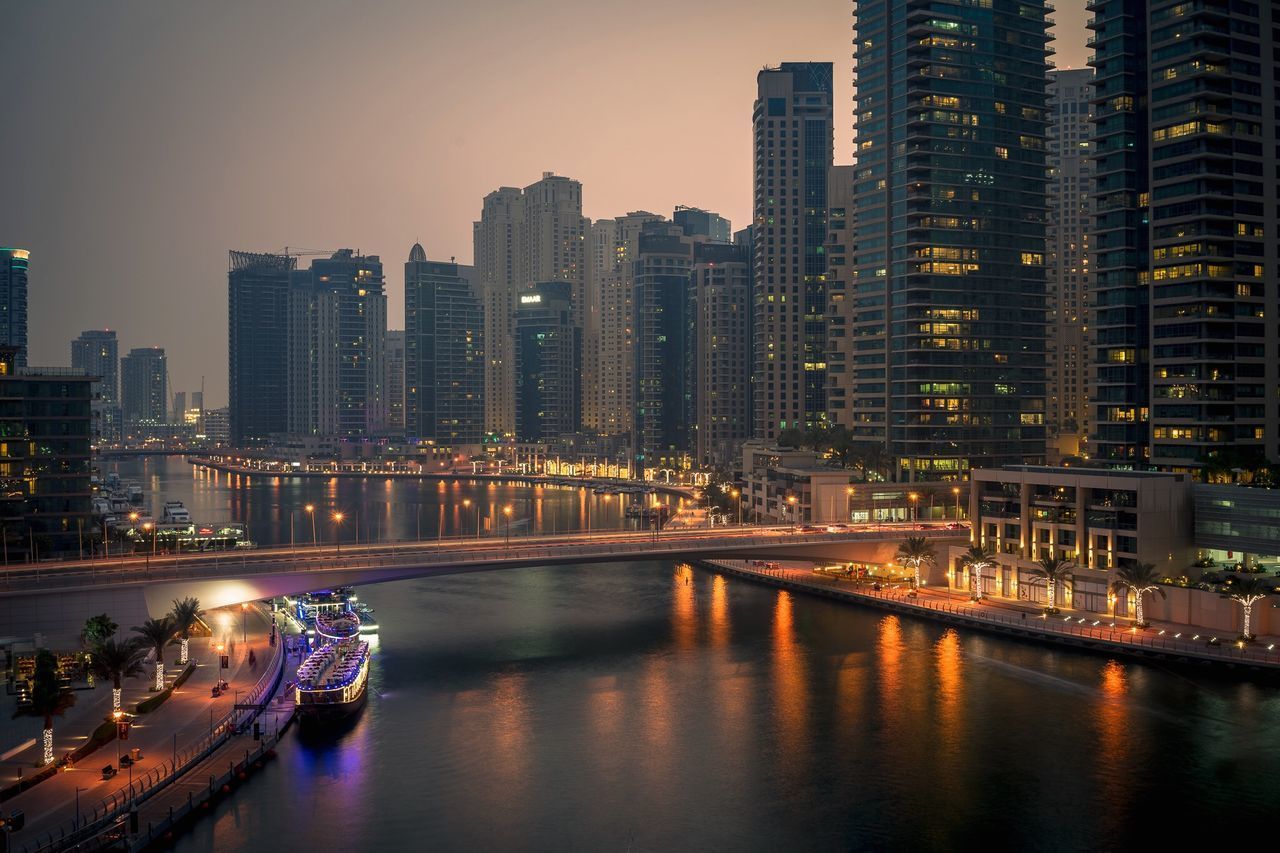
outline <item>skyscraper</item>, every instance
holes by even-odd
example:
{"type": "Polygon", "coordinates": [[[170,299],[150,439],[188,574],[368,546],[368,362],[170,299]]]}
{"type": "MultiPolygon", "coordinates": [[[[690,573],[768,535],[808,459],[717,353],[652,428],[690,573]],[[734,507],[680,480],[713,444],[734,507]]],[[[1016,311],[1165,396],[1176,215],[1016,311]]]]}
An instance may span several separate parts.
{"type": "Polygon", "coordinates": [[[963,477],[971,467],[1041,461],[1044,457],[1045,371],[1044,359],[1045,141],[1046,8],[1042,0],[975,5],[903,0],[867,0],[858,4],[855,21],[856,126],[854,320],[858,363],[870,368],[877,355],[884,382],[858,382],[851,405],[886,411],[886,437],[897,479],[941,480],[963,477]]]}
{"type": "Polygon", "coordinates": [[[516,389],[515,400],[517,436],[522,441],[539,441],[577,432],[579,406],[581,329],[574,324],[571,283],[566,281],[537,282],[532,289],[520,294],[516,318],[516,389]]]}
{"type": "Polygon", "coordinates": [[[584,344],[595,367],[589,372],[584,369],[585,393],[594,393],[595,406],[584,404],[584,413],[594,409],[596,419],[583,425],[606,435],[618,435],[632,432],[634,410],[634,263],[640,232],[650,224],[663,221],[662,216],[644,211],[635,211],[613,219],[602,219],[592,223],[589,235],[588,304],[598,306],[594,329],[587,330],[594,339],[584,344]]]}
{"type": "Polygon", "coordinates": [[[23,367],[27,365],[28,283],[29,250],[15,248],[0,248],[0,345],[10,345],[18,348],[14,361],[15,367],[23,367]]]}
{"type": "Polygon", "coordinates": [[[82,332],[78,338],[71,341],[71,366],[85,371],[86,375],[98,377],[94,388],[97,398],[104,403],[116,404],[119,400],[119,362],[117,332],[110,330],[90,330],[82,332]]]}
{"type": "MultiPolygon", "coordinates": [[[[853,325],[856,305],[862,309],[855,298],[851,261],[853,253],[854,199],[853,190],[856,167],[847,164],[831,167],[828,180],[828,239],[825,249],[827,268],[826,278],[828,339],[827,354],[827,412],[829,421],[849,429],[861,439],[882,443],[886,442],[884,400],[885,369],[882,352],[871,365],[864,365],[863,352],[854,353],[853,325]],[[852,405],[855,389],[866,392],[859,397],[865,406],[855,410],[852,405]],[[880,401],[880,406],[871,409],[864,404],[871,400],[880,401]]],[[[875,339],[883,322],[883,308],[874,307],[859,311],[857,316],[875,339]]]]}
{"type": "Polygon", "coordinates": [[[1089,263],[1090,239],[1094,214],[1091,160],[1092,123],[1090,106],[1092,75],[1091,69],[1050,70],[1047,88],[1050,120],[1047,145],[1047,165],[1049,169],[1046,273],[1047,277],[1047,452],[1050,462],[1081,453],[1088,436],[1088,399],[1090,354],[1086,334],[1092,273],[1089,263]]]}
{"type": "Polygon", "coordinates": [[[694,305],[693,384],[696,465],[731,469],[734,459],[740,458],[742,441],[750,437],[751,411],[751,261],[749,240],[738,244],[702,243],[695,245],[691,287],[694,305]]]}
{"type": "Polygon", "coordinates": [[[140,422],[161,423],[166,422],[168,387],[167,362],[164,349],[159,347],[133,348],[120,362],[122,412],[125,425],[130,428],[140,422]]]}
{"type": "Polygon", "coordinates": [[[755,227],[755,404],[754,431],[758,437],[772,439],[785,429],[823,423],[826,419],[826,331],[825,254],[828,170],[832,164],[832,64],[805,61],[762,70],[757,77],[758,93],[753,112],[755,173],[754,194],[755,227]]]}
{"type": "Polygon", "coordinates": [[[267,441],[272,435],[284,435],[288,430],[288,336],[290,276],[296,268],[297,260],[294,256],[230,251],[229,256],[228,284],[229,346],[229,405],[231,442],[238,447],[267,441]]]}
{"type": "Polygon", "coordinates": [[[686,468],[694,447],[694,377],[695,305],[692,281],[695,245],[706,238],[687,236],[682,228],[674,223],[652,223],[639,234],[634,269],[634,302],[635,306],[633,452],[636,472],[651,477],[657,470],[686,468]]]}
{"type": "Polygon", "coordinates": [[[71,341],[71,364],[73,368],[83,370],[86,376],[98,377],[91,390],[92,427],[95,437],[103,441],[114,442],[121,438],[121,411],[119,401],[119,366],[117,332],[110,330],[89,330],[81,333],[79,337],[71,341]]]}
{"type": "Polygon", "coordinates": [[[363,256],[344,248],[328,258],[315,258],[309,269],[292,272],[289,296],[288,349],[288,430],[291,434],[351,438],[378,435],[385,429],[387,399],[383,385],[385,378],[386,299],[382,266],[378,256],[363,256]]]}
{"type": "Polygon", "coordinates": [[[1276,87],[1280,80],[1274,46],[1275,9],[1267,4],[1181,4],[1168,0],[1091,0],[1096,138],[1094,165],[1096,193],[1095,382],[1092,391],[1096,459],[1119,465],[1194,470],[1215,456],[1280,458],[1280,415],[1274,402],[1280,392],[1280,355],[1275,322],[1280,301],[1275,285],[1277,268],[1276,87]]]}
{"type": "Polygon", "coordinates": [[[485,325],[491,345],[487,358],[485,391],[486,405],[486,430],[501,435],[514,435],[514,320],[520,294],[529,291],[535,282],[568,281],[573,323],[582,330],[587,316],[585,287],[586,263],[585,235],[588,222],[582,215],[581,183],[546,171],[541,180],[521,190],[505,186],[485,197],[480,220],[474,223],[474,257],[485,308],[485,325]]]}
{"type": "MultiPolygon", "coordinates": [[[[386,337],[386,350],[384,361],[386,376],[385,384],[387,396],[387,430],[390,435],[404,436],[406,427],[405,413],[406,375],[406,332],[402,330],[388,330],[386,337]]],[[[406,274],[406,300],[408,297],[408,278],[406,274]]]]}
{"type": "Polygon", "coordinates": [[[729,243],[731,239],[731,222],[719,214],[699,208],[680,205],[675,208],[671,221],[680,228],[686,236],[702,236],[714,242],[729,243]]]}
{"type": "Polygon", "coordinates": [[[482,306],[473,284],[474,268],[452,262],[429,261],[421,245],[415,243],[405,267],[405,345],[406,431],[411,438],[433,441],[441,445],[479,445],[484,437],[484,387],[485,361],[482,306]]]}

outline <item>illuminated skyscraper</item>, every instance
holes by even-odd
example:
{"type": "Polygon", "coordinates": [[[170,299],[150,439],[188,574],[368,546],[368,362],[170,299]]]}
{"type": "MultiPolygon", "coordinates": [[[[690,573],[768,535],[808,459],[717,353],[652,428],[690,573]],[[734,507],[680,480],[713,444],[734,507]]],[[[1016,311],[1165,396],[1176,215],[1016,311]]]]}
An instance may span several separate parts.
{"type": "Polygon", "coordinates": [[[758,92],[753,111],[755,168],[754,193],[755,410],[754,431],[757,437],[773,439],[784,429],[826,422],[826,326],[825,255],[828,171],[832,164],[832,64],[802,61],[760,71],[757,78],[758,92]]]}
{"type": "Polygon", "coordinates": [[[851,406],[885,412],[884,435],[898,480],[962,478],[971,467],[1043,461],[1045,448],[1045,91],[1048,27],[1044,0],[1002,0],[984,4],[923,0],[865,0],[857,5],[855,24],[856,125],[854,186],[853,325],[855,360],[862,375],[851,406]]]}
{"type": "Polygon", "coordinates": [[[23,367],[27,365],[28,284],[29,250],[15,248],[0,248],[0,344],[18,347],[14,362],[17,367],[23,367]]]}

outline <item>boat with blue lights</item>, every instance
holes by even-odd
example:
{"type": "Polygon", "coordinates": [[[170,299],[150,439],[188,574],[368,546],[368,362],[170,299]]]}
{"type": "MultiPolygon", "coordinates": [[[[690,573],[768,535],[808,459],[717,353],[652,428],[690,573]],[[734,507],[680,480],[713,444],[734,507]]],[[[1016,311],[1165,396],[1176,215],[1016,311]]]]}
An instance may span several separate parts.
{"type": "Polygon", "coordinates": [[[316,613],[315,628],[319,645],[298,668],[295,687],[295,704],[301,719],[315,721],[336,720],[350,715],[360,708],[366,700],[370,661],[370,644],[360,638],[361,620],[358,614],[349,610],[316,613]]]}

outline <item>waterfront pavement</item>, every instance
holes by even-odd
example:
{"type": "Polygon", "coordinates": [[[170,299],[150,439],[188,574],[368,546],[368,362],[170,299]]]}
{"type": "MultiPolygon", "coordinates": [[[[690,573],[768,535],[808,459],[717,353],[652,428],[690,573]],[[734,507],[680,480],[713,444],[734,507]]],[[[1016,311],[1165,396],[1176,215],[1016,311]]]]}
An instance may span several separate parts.
{"type": "MultiPolygon", "coordinates": [[[[237,608],[207,613],[205,618],[213,630],[213,637],[192,641],[192,656],[198,663],[190,678],[155,711],[134,717],[128,740],[109,742],[72,767],[40,783],[5,803],[5,811],[24,810],[27,826],[11,840],[17,843],[72,824],[75,818],[77,791],[81,813],[89,816],[102,801],[130,785],[131,769],[122,769],[111,781],[102,780],[102,767],[116,764],[117,744],[121,753],[137,747],[143,757],[132,771],[143,775],[170,761],[175,749],[180,753],[208,734],[212,721],[231,711],[237,689],[243,694],[252,688],[271,659],[269,643],[270,615],[253,606],[244,612],[237,608]],[[228,645],[230,669],[219,671],[219,656],[215,647],[220,643],[228,645]],[[211,694],[220,674],[229,684],[229,690],[216,699],[211,694]],[[254,650],[255,665],[248,663],[249,650],[254,650]],[[248,624],[242,627],[242,613],[247,616],[248,624]]],[[[82,740],[110,713],[110,686],[99,716],[86,719],[78,737],[82,740]]],[[[130,710],[138,699],[151,695],[144,690],[124,707],[130,710]]],[[[175,660],[178,650],[171,650],[175,660]]]]}
{"type": "Polygon", "coordinates": [[[1128,653],[1161,655],[1280,669],[1280,637],[1259,635],[1254,642],[1241,648],[1234,637],[1201,627],[1153,620],[1146,630],[1134,630],[1131,621],[1087,611],[1063,608],[1055,615],[1047,616],[1037,603],[986,598],[979,603],[971,602],[967,594],[939,587],[925,587],[915,596],[908,595],[906,587],[874,590],[868,584],[815,573],[809,565],[775,564],[776,568],[755,565],[756,561],[714,560],[706,563],[769,581],[782,581],[792,585],[811,588],[820,594],[839,593],[839,597],[876,603],[892,603],[897,610],[918,611],[922,617],[931,618],[944,614],[1054,641],[1093,647],[1111,647],[1128,653]],[[1221,645],[1210,646],[1208,641],[1215,636],[1221,645]]]}

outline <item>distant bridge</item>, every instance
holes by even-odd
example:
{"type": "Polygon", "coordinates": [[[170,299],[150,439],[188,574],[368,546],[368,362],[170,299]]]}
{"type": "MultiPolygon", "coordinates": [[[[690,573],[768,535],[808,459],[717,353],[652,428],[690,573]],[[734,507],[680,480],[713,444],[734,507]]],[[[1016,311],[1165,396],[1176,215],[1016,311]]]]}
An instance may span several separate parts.
{"type": "Polygon", "coordinates": [[[697,558],[782,559],[878,563],[890,562],[902,538],[911,534],[938,540],[939,549],[967,538],[967,530],[917,530],[911,525],[886,525],[841,532],[794,532],[789,528],[727,527],[691,530],[585,533],[515,537],[449,538],[438,541],[333,546],[279,547],[257,550],[85,560],[7,567],[0,574],[0,634],[26,636],[38,631],[57,641],[75,637],[88,616],[106,611],[121,625],[139,624],[149,616],[167,612],[173,599],[195,595],[206,609],[329,587],[534,566],[697,558]]]}

